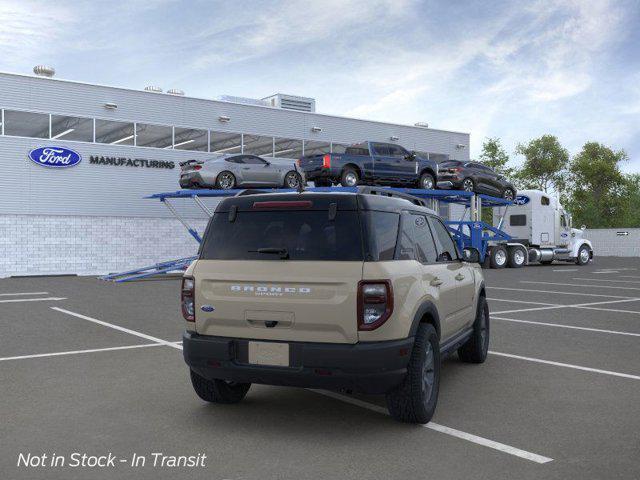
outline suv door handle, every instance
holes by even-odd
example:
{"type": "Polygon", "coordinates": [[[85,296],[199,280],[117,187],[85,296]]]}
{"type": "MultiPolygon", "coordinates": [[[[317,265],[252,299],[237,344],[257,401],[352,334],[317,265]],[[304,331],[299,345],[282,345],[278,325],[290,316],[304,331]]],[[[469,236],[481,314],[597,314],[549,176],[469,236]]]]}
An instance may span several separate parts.
{"type": "Polygon", "coordinates": [[[251,168],[249,167],[244,167],[241,169],[245,170],[249,170],[251,168]]]}
{"type": "Polygon", "coordinates": [[[464,280],[465,276],[460,273],[456,275],[455,278],[457,281],[461,281],[464,280]]]}
{"type": "Polygon", "coordinates": [[[433,286],[437,287],[443,284],[443,281],[437,277],[436,277],[430,281],[430,285],[433,286]]]}

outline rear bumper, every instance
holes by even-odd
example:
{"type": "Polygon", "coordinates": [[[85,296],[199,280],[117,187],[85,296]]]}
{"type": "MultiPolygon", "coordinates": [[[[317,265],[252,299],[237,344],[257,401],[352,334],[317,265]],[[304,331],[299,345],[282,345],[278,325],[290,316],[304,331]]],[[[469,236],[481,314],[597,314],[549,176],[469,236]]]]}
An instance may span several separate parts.
{"type": "Polygon", "coordinates": [[[405,375],[413,344],[414,337],[400,340],[351,344],[330,344],[322,343],[290,342],[290,367],[277,367],[248,364],[248,346],[249,340],[199,335],[192,332],[185,332],[183,336],[183,354],[186,362],[197,374],[210,379],[221,379],[239,382],[336,390],[350,390],[361,393],[378,394],[385,393],[401,383],[405,375]]]}
{"type": "Polygon", "coordinates": [[[440,179],[437,183],[437,188],[440,189],[461,189],[462,187],[462,180],[454,179],[450,178],[448,179],[444,178],[446,179],[440,179]]]}
{"type": "Polygon", "coordinates": [[[190,188],[196,185],[201,186],[205,185],[204,180],[200,174],[196,172],[190,172],[192,173],[181,174],[179,182],[181,188],[190,188]]]}

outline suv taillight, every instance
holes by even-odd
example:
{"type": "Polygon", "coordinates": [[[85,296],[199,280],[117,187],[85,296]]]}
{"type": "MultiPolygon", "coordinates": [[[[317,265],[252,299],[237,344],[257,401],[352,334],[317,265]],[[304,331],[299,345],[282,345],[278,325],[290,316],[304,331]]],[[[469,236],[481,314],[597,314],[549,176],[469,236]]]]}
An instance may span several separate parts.
{"type": "Polygon", "coordinates": [[[322,167],[325,168],[330,168],[331,166],[331,158],[330,154],[325,154],[323,157],[323,163],[322,167]]]}
{"type": "Polygon", "coordinates": [[[192,277],[183,277],[182,281],[181,294],[181,306],[182,312],[184,319],[191,322],[195,321],[194,293],[194,289],[195,281],[192,277]]]}
{"type": "Polygon", "coordinates": [[[197,171],[197,170],[201,170],[202,169],[202,165],[196,165],[192,168],[197,171]]]}
{"type": "Polygon", "coordinates": [[[358,287],[358,330],[374,330],[383,324],[391,315],[393,311],[393,294],[391,282],[388,280],[368,280],[359,282],[358,287]]]}

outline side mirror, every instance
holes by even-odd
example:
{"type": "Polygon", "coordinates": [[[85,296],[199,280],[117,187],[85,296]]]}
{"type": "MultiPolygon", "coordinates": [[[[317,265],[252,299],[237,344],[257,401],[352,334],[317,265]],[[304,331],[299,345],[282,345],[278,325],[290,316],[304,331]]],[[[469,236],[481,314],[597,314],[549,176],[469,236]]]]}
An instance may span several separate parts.
{"type": "Polygon", "coordinates": [[[587,228],[586,225],[583,224],[581,227],[581,230],[585,230],[587,228]]]}
{"type": "Polygon", "coordinates": [[[412,161],[416,158],[416,157],[415,153],[411,152],[407,154],[406,154],[404,158],[407,160],[412,161]]]}
{"type": "Polygon", "coordinates": [[[463,259],[465,262],[474,263],[479,263],[480,261],[480,255],[477,249],[473,248],[464,248],[462,254],[463,259]]]}
{"type": "Polygon", "coordinates": [[[271,162],[265,160],[265,162],[266,162],[264,166],[267,167],[271,165],[271,162]]]}

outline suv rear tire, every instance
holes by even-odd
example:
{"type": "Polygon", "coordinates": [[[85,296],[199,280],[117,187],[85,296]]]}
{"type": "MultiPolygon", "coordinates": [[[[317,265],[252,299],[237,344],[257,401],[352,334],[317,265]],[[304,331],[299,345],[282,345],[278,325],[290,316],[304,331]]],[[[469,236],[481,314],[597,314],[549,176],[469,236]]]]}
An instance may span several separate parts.
{"type": "Polygon", "coordinates": [[[210,380],[203,377],[191,370],[191,381],[196,394],[202,399],[210,403],[230,404],[239,403],[246,395],[251,385],[250,383],[233,383],[217,379],[210,380]]]}
{"type": "Polygon", "coordinates": [[[440,353],[438,336],[433,326],[423,322],[418,328],[405,379],[400,385],[386,395],[387,408],[394,419],[404,422],[425,424],[430,421],[435,411],[438,397],[440,374],[440,353]]]}
{"type": "Polygon", "coordinates": [[[358,186],[359,176],[357,171],[351,167],[346,167],[342,172],[340,184],[343,186],[346,187],[353,187],[358,186]]]}
{"type": "Polygon", "coordinates": [[[420,177],[418,184],[418,188],[420,189],[424,189],[431,190],[436,188],[436,184],[434,176],[431,173],[425,172],[420,177]]]}
{"type": "Polygon", "coordinates": [[[463,362],[470,363],[483,363],[486,359],[488,350],[490,329],[489,326],[489,308],[485,297],[481,296],[479,299],[476,316],[473,326],[473,331],[472,335],[467,342],[458,349],[458,356],[463,362]]]}

